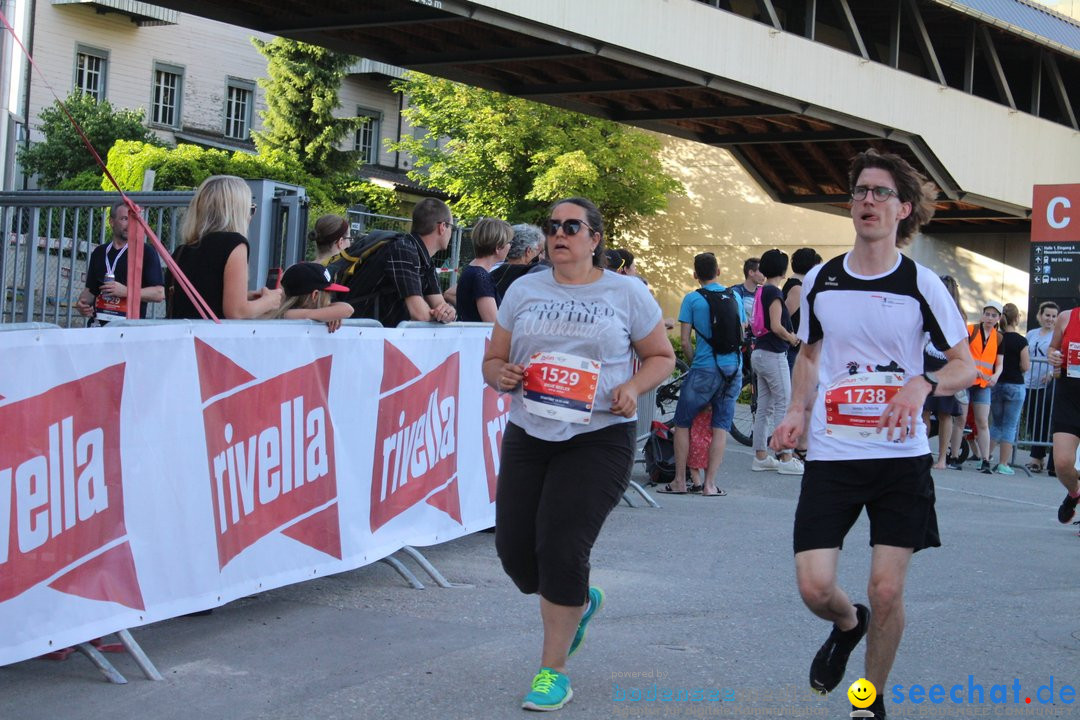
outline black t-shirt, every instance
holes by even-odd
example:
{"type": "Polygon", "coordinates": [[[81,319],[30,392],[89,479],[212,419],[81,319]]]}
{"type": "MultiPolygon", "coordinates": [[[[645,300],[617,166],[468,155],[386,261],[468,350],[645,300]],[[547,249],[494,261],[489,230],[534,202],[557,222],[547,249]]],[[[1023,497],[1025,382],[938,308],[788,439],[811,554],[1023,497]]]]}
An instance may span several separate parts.
{"type": "MultiPolygon", "coordinates": [[[[124,250],[127,246],[117,249],[111,241],[97,247],[92,251],[88,264],[86,278],[86,287],[96,298],[104,281],[107,266],[115,263],[114,272],[115,281],[128,286],[127,276],[129,250],[124,250]]],[[[144,245],[141,285],[144,288],[164,285],[164,281],[160,259],[152,246],[144,245]]],[[[140,305],[140,317],[145,319],[149,303],[143,301],[140,305]]]]}
{"type": "Polygon", "coordinates": [[[528,273],[533,268],[539,266],[536,264],[515,264],[505,263],[492,270],[490,274],[495,286],[497,302],[501,302],[502,297],[504,296],[508,288],[514,281],[528,273]]]}
{"type": "Polygon", "coordinates": [[[780,302],[782,326],[790,332],[792,328],[790,315],[783,301],[783,295],[781,289],[771,284],[767,284],[761,287],[761,296],[762,310],[764,317],[765,327],[771,331],[757,338],[755,348],[775,352],[786,352],[791,345],[772,331],[770,308],[775,301],[780,302]]]}
{"type": "Polygon", "coordinates": [[[1024,374],[1020,367],[1020,361],[1022,350],[1028,347],[1026,338],[1018,333],[1014,332],[1004,332],[1003,340],[999,351],[1003,356],[1002,372],[997,382],[1001,383],[1024,384],[1024,374]]]}
{"type": "Polygon", "coordinates": [[[480,266],[469,265],[462,272],[458,280],[457,297],[457,314],[459,320],[467,322],[482,322],[477,306],[477,302],[480,298],[487,297],[495,298],[497,306],[500,300],[497,294],[495,285],[489,272],[480,266]]]}
{"type": "MultiPolygon", "coordinates": [[[[172,255],[182,271],[219,319],[224,319],[223,301],[225,264],[229,256],[237,246],[242,244],[245,248],[244,257],[246,266],[248,253],[248,242],[241,234],[230,232],[214,232],[206,235],[197,243],[180,245],[172,255]]],[[[169,306],[168,317],[176,319],[201,319],[198,310],[174,278],[170,277],[169,286],[166,290],[169,306]]]]}
{"type": "MultiPolygon", "coordinates": [[[[787,279],[782,288],[782,295],[785,302],[785,307],[790,292],[792,288],[802,286],[802,280],[793,277],[787,279]]],[[[795,312],[790,314],[791,325],[793,332],[798,330],[800,311],[797,306],[795,312]]]]}

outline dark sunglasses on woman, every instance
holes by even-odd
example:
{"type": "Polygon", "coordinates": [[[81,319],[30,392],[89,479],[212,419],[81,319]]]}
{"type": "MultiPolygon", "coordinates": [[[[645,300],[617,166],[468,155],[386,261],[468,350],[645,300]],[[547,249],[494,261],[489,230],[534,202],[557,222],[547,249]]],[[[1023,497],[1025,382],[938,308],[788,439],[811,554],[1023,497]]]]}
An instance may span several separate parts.
{"type": "Polygon", "coordinates": [[[547,236],[554,236],[561,227],[565,235],[569,236],[577,234],[583,226],[594,233],[594,229],[582,220],[574,219],[569,219],[561,221],[550,219],[544,223],[543,230],[547,236]]]}

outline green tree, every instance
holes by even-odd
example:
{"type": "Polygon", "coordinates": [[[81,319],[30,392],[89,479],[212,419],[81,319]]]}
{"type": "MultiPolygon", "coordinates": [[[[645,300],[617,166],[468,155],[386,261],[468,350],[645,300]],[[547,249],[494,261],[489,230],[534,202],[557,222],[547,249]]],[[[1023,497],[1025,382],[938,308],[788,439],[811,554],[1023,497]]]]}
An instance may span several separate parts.
{"type": "MultiPolygon", "coordinates": [[[[39,175],[39,184],[46,189],[89,189],[98,183],[101,174],[95,161],[58,102],[41,110],[39,116],[45,140],[20,150],[19,159],[26,173],[39,175]]],[[[89,95],[74,91],[64,102],[71,115],[82,128],[92,145],[102,155],[102,160],[117,140],[136,140],[155,145],[163,143],[143,125],[145,111],[116,109],[106,100],[98,101],[89,95]]]]}
{"type": "Polygon", "coordinates": [[[283,151],[298,159],[308,173],[317,176],[348,169],[356,162],[356,152],[338,150],[339,143],[349,134],[363,125],[365,119],[354,117],[337,118],[332,114],[340,105],[338,92],[347,70],[355,60],[352,56],[294,40],[278,37],[268,42],[253,38],[252,42],[268,62],[268,78],[257,81],[266,91],[267,110],[260,113],[263,120],[263,130],[251,133],[261,154],[276,150],[283,151]]]}
{"type": "Polygon", "coordinates": [[[455,196],[454,210],[466,219],[488,214],[516,221],[539,221],[552,200],[577,194],[592,199],[602,211],[611,237],[628,228],[637,217],[652,214],[666,207],[668,194],[684,191],[679,182],[665,174],[658,159],[659,141],[646,133],[612,122],[410,71],[395,87],[410,99],[405,114],[412,126],[426,129],[425,136],[401,139],[394,147],[417,158],[410,178],[455,196]]]}

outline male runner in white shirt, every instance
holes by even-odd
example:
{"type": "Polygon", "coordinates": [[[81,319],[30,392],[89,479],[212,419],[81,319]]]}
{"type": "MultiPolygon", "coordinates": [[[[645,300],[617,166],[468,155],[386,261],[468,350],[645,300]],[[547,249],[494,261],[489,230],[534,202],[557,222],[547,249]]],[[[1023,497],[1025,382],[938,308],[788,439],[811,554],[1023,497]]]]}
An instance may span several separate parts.
{"type": "Polygon", "coordinates": [[[827,694],[842,682],[849,654],[868,631],[865,678],[875,685],[879,696],[869,710],[884,719],[884,689],[904,628],[903,588],[910,560],[914,551],[939,545],[929,447],[920,414],[928,394],[950,395],[968,386],[976,377],[965,328],[938,275],[902,255],[899,250],[932,215],[936,188],[899,156],[869,150],[853,157],[850,173],[855,244],[851,251],[811,270],[804,280],[799,336],[802,346],[794,370],[791,406],[771,439],[774,450],[792,449],[810,422],[808,456],[794,525],[794,548],[798,588],[805,604],[816,615],[833,623],[832,632],[813,660],[810,671],[811,688],[827,694]],[[872,555],[868,592],[870,608],[853,604],[837,583],[838,558],[844,538],[865,506],[869,518],[872,555]],[[935,373],[923,372],[924,332],[947,357],[947,365],[935,373]]]}

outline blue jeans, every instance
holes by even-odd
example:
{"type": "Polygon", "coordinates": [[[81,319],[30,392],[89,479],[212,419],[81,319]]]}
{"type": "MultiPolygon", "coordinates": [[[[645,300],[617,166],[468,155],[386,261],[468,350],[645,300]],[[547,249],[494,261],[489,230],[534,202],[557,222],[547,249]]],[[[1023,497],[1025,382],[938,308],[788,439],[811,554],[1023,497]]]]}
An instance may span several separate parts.
{"type": "Polygon", "coordinates": [[[717,429],[730,430],[734,414],[735,403],[741,388],[742,374],[737,366],[723,374],[718,368],[691,368],[683,381],[673,420],[675,427],[690,428],[696,415],[707,405],[711,404],[712,410],[711,427],[717,429]]]}
{"type": "Polygon", "coordinates": [[[987,405],[991,404],[991,388],[972,385],[968,390],[969,400],[970,404],[978,404],[987,405]]]}
{"type": "Polygon", "coordinates": [[[990,437],[992,441],[1014,444],[1015,442],[1026,391],[1024,384],[1004,383],[999,383],[992,388],[991,397],[990,437]]]}

